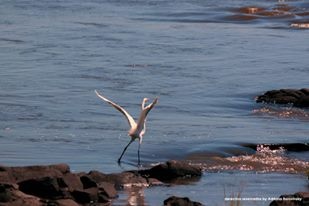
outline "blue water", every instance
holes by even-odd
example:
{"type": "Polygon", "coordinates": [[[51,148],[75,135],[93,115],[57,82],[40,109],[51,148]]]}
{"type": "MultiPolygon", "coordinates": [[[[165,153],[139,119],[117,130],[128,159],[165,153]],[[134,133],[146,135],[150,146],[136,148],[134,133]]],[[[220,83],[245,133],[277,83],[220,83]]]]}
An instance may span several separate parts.
{"type": "MultiPolygon", "coordinates": [[[[172,159],[186,159],[189,155],[207,152],[222,153],[221,148],[232,148],[239,143],[309,143],[308,109],[297,110],[295,115],[284,117],[280,114],[262,113],[265,106],[255,103],[254,97],[270,89],[308,87],[309,64],[309,47],[308,30],[289,27],[293,21],[309,22],[308,15],[297,15],[308,10],[309,6],[305,0],[285,1],[287,5],[294,8],[286,15],[269,17],[261,16],[251,21],[232,18],[240,7],[255,5],[271,11],[279,2],[264,0],[260,1],[248,0],[218,1],[188,0],[174,1],[138,1],[44,1],[24,0],[20,1],[2,0],[0,6],[0,164],[15,165],[49,164],[63,162],[68,163],[73,171],[88,171],[94,169],[106,172],[115,172],[134,168],[137,160],[137,143],[130,147],[123,158],[124,162],[121,168],[115,163],[127,141],[127,121],[114,109],[96,97],[93,91],[97,90],[124,107],[135,117],[139,115],[141,99],[159,97],[159,103],[150,113],[147,120],[147,131],[141,149],[142,164],[146,165],[172,159]]],[[[281,186],[291,185],[295,192],[307,190],[304,176],[278,173],[275,178],[282,178],[281,186]]],[[[270,191],[277,191],[273,195],[281,195],[283,191],[269,182],[274,178],[270,175],[261,175],[270,191]]],[[[194,184],[192,191],[200,191],[213,183],[208,183],[209,176],[206,172],[200,183],[194,184]]],[[[146,204],[161,204],[163,200],[152,198],[160,188],[146,192],[146,204]]],[[[289,157],[300,159],[309,165],[309,152],[298,153],[288,153],[289,157]]],[[[205,195],[199,201],[221,204],[220,199],[205,195]]],[[[249,181],[251,174],[242,173],[245,181],[249,181]]],[[[246,196],[253,195],[256,184],[246,190],[253,191],[246,196]]],[[[180,187],[173,187],[177,193],[185,192],[180,187]]],[[[217,177],[218,184],[224,184],[225,180],[217,177]]],[[[197,159],[203,164],[204,155],[197,159]]],[[[182,196],[191,196],[189,191],[182,196]]],[[[215,187],[215,191],[219,191],[219,186],[215,187]]],[[[240,177],[237,171],[234,175],[240,177]]]]}

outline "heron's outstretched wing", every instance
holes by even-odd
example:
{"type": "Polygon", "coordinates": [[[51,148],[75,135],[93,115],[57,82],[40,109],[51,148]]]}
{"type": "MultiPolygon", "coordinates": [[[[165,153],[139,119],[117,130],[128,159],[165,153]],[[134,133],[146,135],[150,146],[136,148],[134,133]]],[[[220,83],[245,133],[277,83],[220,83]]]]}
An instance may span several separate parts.
{"type": "Polygon", "coordinates": [[[150,110],[154,107],[158,100],[158,98],[155,98],[153,102],[147,106],[145,108],[143,104],[142,106],[143,110],[142,111],[139,118],[138,122],[137,126],[138,124],[138,127],[142,126],[142,124],[143,126],[146,120],[146,118],[150,110]]]}
{"type": "Polygon", "coordinates": [[[96,89],[95,91],[96,95],[103,100],[111,105],[116,109],[119,111],[126,117],[131,128],[136,126],[136,123],[132,117],[127,111],[117,104],[106,98],[98,93],[96,89]]]}

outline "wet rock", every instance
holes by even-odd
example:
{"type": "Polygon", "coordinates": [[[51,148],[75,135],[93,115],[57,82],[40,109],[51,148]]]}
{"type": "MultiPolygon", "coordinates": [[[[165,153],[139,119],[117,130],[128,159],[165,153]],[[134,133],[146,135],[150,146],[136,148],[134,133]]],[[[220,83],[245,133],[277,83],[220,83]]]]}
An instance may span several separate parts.
{"type": "Polygon", "coordinates": [[[167,185],[165,184],[159,180],[155,178],[147,178],[149,177],[146,178],[149,186],[160,186],[167,185]]]}
{"type": "Polygon", "coordinates": [[[6,184],[0,183],[0,202],[9,202],[11,200],[12,196],[12,191],[14,188],[15,187],[11,184],[6,184]]]}
{"type": "Polygon", "coordinates": [[[69,191],[80,190],[84,188],[82,181],[81,181],[79,176],[75,174],[69,173],[67,174],[66,174],[57,182],[61,182],[61,187],[68,188],[69,191]]]}
{"type": "Polygon", "coordinates": [[[8,175],[9,180],[16,182],[20,182],[26,180],[45,177],[47,176],[52,177],[60,177],[64,175],[65,174],[70,172],[70,167],[66,164],[55,164],[57,165],[39,166],[35,166],[15,167],[1,167],[2,172],[6,172],[8,175]]]}
{"type": "Polygon", "coordinates": [[[10,176],[8,172],[6,171],[1,171],[0,169],[0,183],[6,183],[15,182],[14,178],[10,176]]]}
{"type": "Polygon", "coordinates": [[[28,195],[18,190],[18,185],[14,184],[12,184],[0,183],[0,205],[3,206],[21,206],[19,205],[28,206],[37,206],[42,205],[40,200],[41,199],[34,196],[28,195]]]}
{"type": "Polygon", "coordinates": [[[297,192],[299,193],[295,193],[294,196],[298,198],[301,198],[301,203],[304,205],[309,205],[309,192],[297,192]]]}
{"type": "Polygon", "coordinates": [[[61,191],[60,187],[56,178],[48,177],[42,177],[44,178],[31,179],[23,181],[19,183],[19,187],[20,191],[24,192],[24,193],[47,199],[57,199],[63,197],[64,197],[64,193],[61,191]]]}
{"type": "Polygon", "coordinates": [[[140,186],[144,186],[146,187],[154,185],[163,185],[163,183],[157,179],[155,178],[151,178],[148,176],[142,174],[146,174],[142,171],[127,171],[120,173],[105,174],[98,171],[90,171],[87,175],[93,179],[97,184],[104,182],[107,183],[111,183],[117,189],[122,189],[123,187],[140,186]]]}
{"type": "Polygon", "coordinates": [[[164,182],[168,182],[178,178],[184,178],[201,177],[202,173],[202,171],[200,167],[194,166],[189,164],[189,163],[178,161],[168,161],[168,162],[152,167],[151,169],[139,171],[139,173],[146,177],[153,178],[157,179],[164,182]]]}
{"type": "Polygon", "coordinates": [[[114,184],[113,184],[106,182],[102,182],[98,184],[98,186],[100,193],[104,195],[108,198],[110,199],[115,198],[119,197],[118,196],[116,189],[115,190],[114,184]]]}
{"type": "Polygon", "coordinates": [[[300,192],[293,194],[282,195],[277,199],[279,200],[272,201],[269,206],[308,206],[309,204],[309,192],[300,192]]]}
{"type": "Polygon", "coordinates": [[[180,197],[172,196],[168,198],[169,199],[164,200],[164,206],[202,206],[202,204],[198,202],[191,201],[189,198],[185,197],[180,197]]]}
{"type": "Polygon", "coordinates": [[[268,91],[262,95],[261,95],[256,98],[256,102],[258,103],[262,102],[264,103],[283,104],[293,104],[293,106],[300,107],[309,107],[309,89],[305,88],[299,90],[293,89],[288,89],[272,90],[268,91]]]}
{"type": "Polygon", "coordinates": [[[81,175],[80,179],[83,185],[83,188],[86,189],[94,187],[97,187],[97,183],[90,177],[86,175],[82,176],[81,175]]]}
{"type": "Polygon", "coordinates": [[[96,188],[88,188],[90,189],[80,190],[76,190],[71,193],[73,198],[79,203],[83,204],[88,203],[94,202],[98,202],[98,189],[96,188]]]}
{"type": "Polygon", "coordinates": [[[86,175],[90,177],[98,183],[103,182],[107,182],[113,184],[114,184],[116,189],[122,189],[123,187],[140,186],[148,186],[147,180],[138,173],[138,171],[128,171],[120,173],[104,174],[97,171],[91,171],[86,175]]]}
{"type": "Polygon", "coordinates": [[[55,204],[55,205],[60,206],[78,206],[80,205],[73,200],[71,199],[60,199],[62,200],[57,200],[55,204]]]}
{"type": "Polygon", "coordinates": [[[106,180],[108,177],[109,176],[103,173],[98,171],[93,170],[91,171],[87,174],[85,175],[87,175],[93,179],[94,181],[98,183],[106,181],[106,180]]]}
{"type": "Polygon", "coordinates": [[[98,196],[98,202],[103,203],[107,203],[111,201],[104,193],[99,193],[98,196]]]}
{"type": "Polygon", "coordinates": [[[254,14],[258,12],[264,11],[267,9],[265,8],[253,6],[249,6],[245,7],[242,7],[238,9],[233,10],[236,12],[248,14],[254,14]]]}

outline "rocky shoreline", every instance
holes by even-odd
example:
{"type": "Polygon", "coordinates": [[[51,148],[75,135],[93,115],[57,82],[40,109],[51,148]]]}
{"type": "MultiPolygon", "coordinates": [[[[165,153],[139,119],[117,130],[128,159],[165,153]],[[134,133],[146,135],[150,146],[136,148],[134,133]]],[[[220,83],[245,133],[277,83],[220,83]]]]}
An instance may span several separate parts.
{"type": "MultiPolygon", "coordinates": [[[[112,200],[118,197],[118,191],[128,187],[132,187],[136,186],[143,187],[155,186],[171,184],[176,181],[200,178],[202,175],[201,167],[193,166],[188,163],[177,161],[168,161],[168,162],[160,164],[149,169],[140,170],[126,171],[119,173],[105,174],[98,171],[91,171],[87,173],[83,172],[79,173],[72,173],[67,164],[61,164],[42,166],[8,167],[4,166],[0,166],[0,206],[17,206],[21,205],[28,206],[67,206],[90,205],[112,205],[112,200]]],[[[172,196],[164,201],[164,205],[202,205],[201,203],[195,202],[185,197],[184,198],[172,196]]]]}
{"type": "MultiPolygon", "coordinates": [[[[118,192],[126,188],[137,187],[166,186],[173,184],[181,184],[199,180],[202,175],[202,169],[187,162],[179,161],[169,161],[148,169],[127,171],[116,173],[107,174],[97,171],[73,173],[67,164],[43,165],[34,166],[14,167],[0,166],[0,206],[101,206],[106,206],[113,205],[113,200],[118,198],[118,192]]],[[[270,206],[291,205],[308,205],[309,201],[309,192],[298,192],[294,194],[283,195],[269,204],[270,206]]],[[[162,205],[167,206],[200,206],[204,204],[193,201],[186,197],[181,197],[171,196],[165,200],[162,200],[162,205]]]]}

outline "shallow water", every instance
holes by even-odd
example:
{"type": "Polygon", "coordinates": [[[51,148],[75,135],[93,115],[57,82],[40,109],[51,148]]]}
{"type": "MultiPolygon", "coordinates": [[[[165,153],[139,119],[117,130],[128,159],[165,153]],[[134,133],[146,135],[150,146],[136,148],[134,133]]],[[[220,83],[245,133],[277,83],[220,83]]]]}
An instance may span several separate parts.
{"type": "MultiPolygon", "coordinates": [[[[0,164],[12,165],[45,164],[67,162],[73,171],[86,171],[95,169],[107,172],[115,172],[135,168],[137,143],[128,149],[121,168],[116,164],[116,160],[129,140],[127,136],[127,123],[119,113],[96,97],[93,91],[97,89],[105,95],[126,108],[134,116],[138,116],[141,101],[143,97],[153,98],[159,95],[159,103],[149,115],[146,134],[141,149],[142,163],[145,167],[151,164],[171,159],[186,159],[202,165],[205,170],[202,180],[190,187],[198,194],[211,184],[208,179],[215,179],[218,186],[211,186],[215,195],[227,181],[219,175],[235,177],[248,182],[250,178],[262,179],[275,197],[285,193],[309,189],[304,184],[306,178],[300,174],[308,166],[309,152],[284,151],[273,156],[259,159],[254,149],[241,146],[245,144],[264,144],[309,143],[308,117],[309,110],[256,104],[254,98],[268,89],[308,87],[309,61],[308,30],[297,28],[291,24],[308,23],[308,2],[302,0],[278,2],[266,0],[260,1],[185,1],[106,1],[41,1],[25,0],[20,1],[1,1],[0,9],[0,164]],[[248,172],[239,172],[241,164],[225,168],[229,158],[258,160],[262,161],[283,158],[288,163],[277,169],[272,167],[254,167],[248,172]],[[281,171],[295,159],[300,162],[295,167],[290,165],[295,171],[281,171]],[[271,173],[253,175],[255,171],[271,173]],[[278,181],[273,183],[273,174],[278,181]],[[259,12],[251,8],[260,8],[259,12]],[[213,173],[213,169],[222,173],[213,173]]],[[[201,196],[192,194],[178,186],[171,189],[153,188],[145,190],[145,202],[150,205],[161,204],[162,200],[155,197],[157,193],[173,193],[194,198],[202,202],[221,205],[225,202],[216,195],[201,196]]],[[[250,187],[244,190],[247,196],[255,196],[254,189],[260,185],[250,182],[250,187]]],[[[233,186],[239,184],[231,178],[233,186]]]]}

